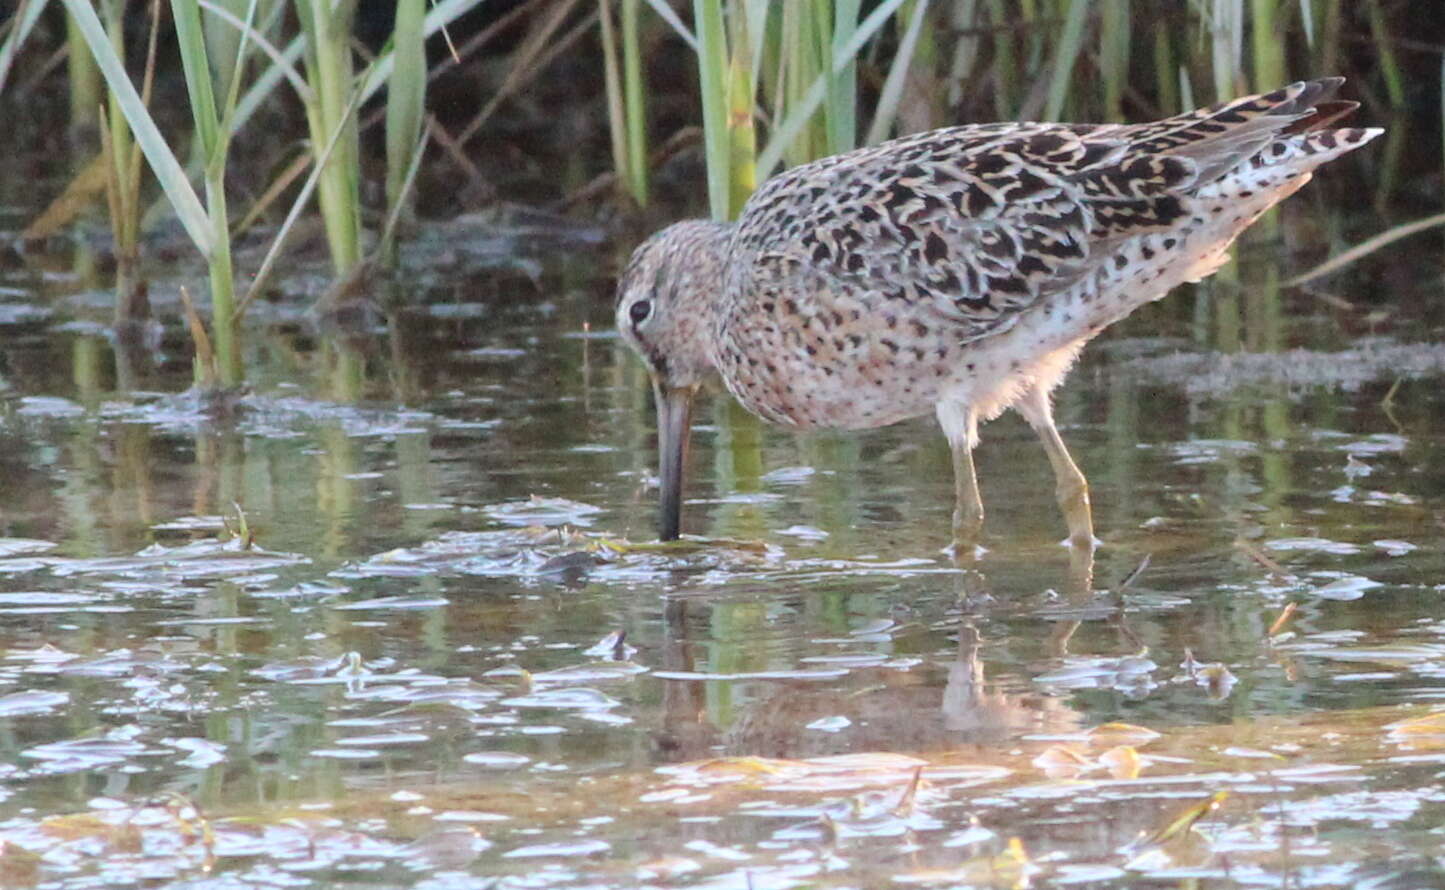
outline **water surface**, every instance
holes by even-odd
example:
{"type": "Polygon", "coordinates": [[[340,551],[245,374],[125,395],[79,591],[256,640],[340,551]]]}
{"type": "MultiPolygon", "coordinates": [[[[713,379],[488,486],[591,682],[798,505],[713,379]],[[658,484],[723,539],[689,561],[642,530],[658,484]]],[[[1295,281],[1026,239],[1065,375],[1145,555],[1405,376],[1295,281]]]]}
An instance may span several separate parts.
{"type": "MultiPolygon", "coordinates": [[[[1092,485],[1101,547],[1090,588],[1071,567],[1046,459],[1025,424],[1011,416],[986,426],[977,458],[988,519],[983,552],[957,561],[945,552],[953,497],[947,448],[928,418],[868,434],[798,436],[759,424],[722,396],[707,400],[695,434],[684,547],[654,548],[653,425],[642,369],[611,334],[610,271],[620,250],[588,227],[548,230],[504,220],[434,234],[411,253],[410,307],[377,317],[365,334],[336,340],[301,311],[310,269],[299,266],[247,334],[251,391],[229,415],[188,396],[189,348],[174,325],[137,358],[104,337],[104,278],[84,248],[6,253],[0,277],[0,879],[20,885],[591,887],[996,886],[1430,886],[1442,882],[1445,675],[1440,496],[1445,455],[1445,365],[1437,267],[1407,246],[1306,291],[1278,283],[1344,241],[1318,232],[1377,230],[1381,220],[1327,215],[1348,185],[1328,182],[1251,240],[1226,275],[1143,310],[1094,344],[1057,397],[1059,424],[1092,485]]],[[[172,322],[184,265],[156,273],[156,311],[172,322]]]]}

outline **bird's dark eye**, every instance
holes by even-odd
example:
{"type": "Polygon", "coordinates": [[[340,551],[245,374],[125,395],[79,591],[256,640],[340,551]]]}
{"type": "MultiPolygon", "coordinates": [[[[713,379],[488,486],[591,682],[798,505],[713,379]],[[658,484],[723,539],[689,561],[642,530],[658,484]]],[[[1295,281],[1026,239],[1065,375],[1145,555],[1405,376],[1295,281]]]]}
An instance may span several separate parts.
{"type": "Polygon", "coordinates": [[[639,324],[646,320],[650,315],[652,308],[651,302],[647,300],[639,300],[631,305],[629,312],[630,317],[634,325],[639,324]]]}

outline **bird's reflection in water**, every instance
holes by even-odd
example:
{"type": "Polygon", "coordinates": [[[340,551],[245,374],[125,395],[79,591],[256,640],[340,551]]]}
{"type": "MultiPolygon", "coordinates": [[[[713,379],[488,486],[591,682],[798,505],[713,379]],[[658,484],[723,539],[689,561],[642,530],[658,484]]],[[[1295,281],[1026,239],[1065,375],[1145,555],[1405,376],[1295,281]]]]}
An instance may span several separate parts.
{"type": "MultiPolygon", "coordinates": [[[[984,656],[986,641],[980,631],[990,611],[1008,598],[990,590],[986,574],[973,568],[959,574],[958,599],[965,612],[944,675],[920,666],[905,670],[874,666],[855,668],[842,681],[758,681],[733,699],[738,714],[729,726],[716,726],[709,714],[707,680],[664,680],[662,724],[654,734],[655,751],[660,760],[681,761],[725,755],[797,758],[869,751],[925,752],[1010,744],[1024,735],[1065,733],[1081,728],[1084,718],[1063,699],[1034,689],[1027,678],[1005,677],[1002,682],[989,681],[984,656]],[[831,732],[809,726],[825,720],[831,732]]],[[[1138,639],[1128,629],[1114,595],[1098,595],[1091,587],[1094,565],[1092,552],[1073,555],[1063,583],[1067,600],[1041,619],[1051,625],[1045,650],[1051,659],[1067,655],[1070,639],[1085,620],[1109,620],[1119,625],[1126,649],[1138,639]]],[[[711,614],[701,600],[683,598],[668,601],[664,616],[667,632],[659,667],[673,672],[707,670],[693,656],[709,638],[706,623],[711,614]]]]}

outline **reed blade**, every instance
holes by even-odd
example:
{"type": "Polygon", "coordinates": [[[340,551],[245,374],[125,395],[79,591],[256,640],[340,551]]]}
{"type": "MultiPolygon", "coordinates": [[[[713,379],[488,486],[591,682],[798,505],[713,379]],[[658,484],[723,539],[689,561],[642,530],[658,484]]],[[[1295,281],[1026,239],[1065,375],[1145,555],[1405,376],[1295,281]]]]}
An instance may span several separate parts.
{"type": "MultiPolygon", "coordinates": [[[[386,163],[386,196],[389,213],[402,219],[409,214],[408,190],[405,186],[414,151],[422,135],[427,83],[427,65],[424,26],[426,0],[398,0],[391,45],[395,60],[388,89],[385,123],[386,163]]],[[[387,265],[395,264],[394,242],[384,239],[383,261],[387,265]]]]}
{"type": "Polygon", "coordinates": [[[45,0],[21,0],[9,25],[9,30],[0,46],[0,93],[4,93],[4,88],[15,59],[47,5],[45,0]]]}
{"type": "Polygon", "coordinates": [[[929,0],[915,0],[909,19],[878,100],[873,119],[866,138],[866,143],[871,145],[886,140],[897,117],[899,105],[929,9],[929,0]]]}
{"type": "Polygon", "coordinates": [[[728,131],[728,56],[721,0],[694,0],[694,20],[697,30],[699,75],[704,133],[704,148],[711,216],[715,221],[729,220],[730,149],[728,131]]]}
{"type": "Polygon", "coordinates": [[[1047,100],[1043,112],[1043,119],[1047,121],[1059,120],[1069,95],[1069,87],[1073,79],[1074,68],[1082,47],[1084,32],[1090,5],[1089,0],[1070,0],[1063,29],[1055,52],[1047,100]]]}
{"type": "Polygon", "coordinates": [[[87,0],[62,0],[84,39],[135,136],[146,159],[187,233],[201,254],[209,260],[214,250],[214,240],[209,227],[208,214],[190,183],[181,164],[164,139],[127,74],[92,6],[87,0]]]}

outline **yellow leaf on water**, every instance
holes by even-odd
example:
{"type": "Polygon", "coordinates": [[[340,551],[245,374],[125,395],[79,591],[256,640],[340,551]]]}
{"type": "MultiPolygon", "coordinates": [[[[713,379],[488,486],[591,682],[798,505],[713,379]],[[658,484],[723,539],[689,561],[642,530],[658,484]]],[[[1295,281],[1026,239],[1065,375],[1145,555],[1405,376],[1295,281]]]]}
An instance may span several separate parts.
{"type": "Polygon", "coordinates": [[[40,828],[45,834],[64,840],[73,840],[108,836],[114,826],[109,822],[91,813],[79,813],[48,817],[41,821],[40,828]]]}
{"type": "Polygon", "coordinates": [[[33,885],[37,881],[42,860],[41,855],[7,840],[0,839],[0,886],[12,887],[33,885]]]}
{"type": "Polygon", "coordinates": [[[691,771],[703,776],[715,778],[722,777],[735,777],[740,778],[779,775],[789,770],[802,768],[803,764],[797,761],[755,757],[722,757],[691,764],[691,771]]]}
{"type": "Polygon", "coordinates": [[[1215,793],[1205,800],[1187,808],[1174,817],[1167,825],[1147,838],[1143,843],[1150,845],[1164,844],[1175,838],[1181,837],[1191,830],[1200,819],[1218,809],[1229,796],[1229,792],[1221,791],[1215,793]]]}
{"type": "Polygon", "coordinates": [[[1137,779],[1142,769],[1142,759],[1134,747],[1126,745],[1120,745],[1108,750],[1099,756],[1099,762],[1106,766],[1113,777],[1117,779],[1137,779]]]}
{"type": "Polygon", "coordinates": [[[1083,755],[1069,748],[1059,745],[1051,745],[1032,760],[1033,765],[1037,766],[1052,778],[1071,778],[1097,766],[1095,762],[1083,755]]]}
{"type": "Polygon", "coordinates": [[[1161,737],[1160,733],[1140,726],[1119,722],[1111,722],[1090,729],[1087,733],[1090,744],[1102,747],[1112,747],[1120,745],[1128,745],[1141,746],[1161,737]]]}
{"type": "Polygon", "coordinates": [[[1419,717],[1393,723],[1386,726],[1392,736],[1445,735],[1445,710],[1419,717]]]}

